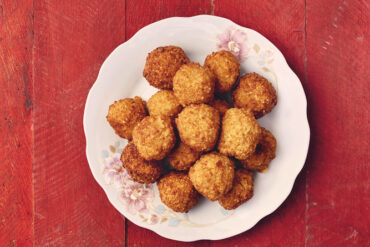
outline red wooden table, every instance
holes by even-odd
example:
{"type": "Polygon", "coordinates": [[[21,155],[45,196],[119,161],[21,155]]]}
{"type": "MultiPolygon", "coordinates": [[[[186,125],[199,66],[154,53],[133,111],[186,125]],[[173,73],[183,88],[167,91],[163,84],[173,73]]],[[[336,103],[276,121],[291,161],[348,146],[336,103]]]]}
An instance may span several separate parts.
{"type": "Polygon", "coordinates": [[[305,0],[286,1],[236,0],[202,0],[196,1],[172,0],[48,0],[0,0],[0,143],[0,246],[242,246],[369,246],[369,160],[369,77],[369,19],[369,3],[365,0],[305,0]],[[291,67],[300,77],[308,99],[308,112],[311,129],[311,143],[307,161],[294,186],[292,193],[279,209],[259,222],[252,230],[228,239],[217,241],[200,241],[192,243],[183,243],[165,239],[126,220],[109,203],[103,191],[93,179],[85,157],[85,142],[82,125],[83,110],[87,93],[94,82],[101,64],[111,51],[147,24],[170,16],[191,16],[199,14],[210,14],[228,18],[241,25],[257,30],[270,40],[282,51],[291,67]]]}

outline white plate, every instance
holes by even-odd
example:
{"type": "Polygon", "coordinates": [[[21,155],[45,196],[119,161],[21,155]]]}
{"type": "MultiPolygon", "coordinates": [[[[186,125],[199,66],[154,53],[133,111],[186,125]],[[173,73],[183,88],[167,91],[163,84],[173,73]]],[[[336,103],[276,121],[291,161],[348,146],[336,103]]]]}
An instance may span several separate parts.
{"type": "Polygon", "coordinates": [[[278,208],[287,197],[292,189],[295,180],[304,164],[308,149],[310,133],[306,113],[306,98],[299,79],[289,67],[280,51],[270,42],[260,34],[252,30],[238,25],[226,19],[213,16],[202,15],[188,18],[168,18],[152,24],[140,30],[128,41],[116,48],[102,65],[98,78],[89,93],[86,103],[84,117],[84,129],[86,137],[86,151],[89,164],[94,177],[106,193],[110,201],[118,211],[135,224],[154,231],[165,238],[183,241],[193,241],[203,239],[223,239],[243,232],[253,227],[258,221],[278,208]],[[278,142],[276,158],[271,162],[268,172],[256,175],[254,197],[249,201],[233,211],[225,211],[215,202],[211,202],[204,199],[187,214],[175,213],[162,204],[159,198],[156,186],[145,186],[131,181],[121,166],[119,158],[126,141],[116,135],[105,119],[110,104],[116,100],[137,95],[147,100],[157,90],[149,85],[142,76],[146,55],[154,48],[167,45],[175,45],[183,48],[191,60],[202,64],[208,54],[219,49],[231,49],[238,57],[241,62],[241,73],[256,72],[266,77],[272,82],[278,93],[278,103],[272,112],[259,119],[259,123],[274,134],[278,142]]]}

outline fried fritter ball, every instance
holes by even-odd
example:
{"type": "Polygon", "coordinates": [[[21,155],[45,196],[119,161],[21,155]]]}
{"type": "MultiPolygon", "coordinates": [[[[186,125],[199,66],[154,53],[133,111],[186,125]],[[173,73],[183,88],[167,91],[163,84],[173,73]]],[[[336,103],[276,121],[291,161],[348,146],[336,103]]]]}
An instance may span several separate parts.
{"type": "Polygon", "coordinates": [[[234,107],[241,108],[245,108],[250,109],[256,118],[259,118],[268,113],[272,110],[277,103],[277,96],[276,91],[272,85],[267,79],[256,73],[249,73],[240,78],[239,84],[232,94],[232,99],[234,107]]]}
{"type": "Polygon", "coordinates": [[[176,170],[185,171],[189,169],[199,158],[201,153],[192,149],[187,145],[182,142],[180,142],[178,146],[172,151],[167,158],[172,167],[176,169],[176,170]]]}
{"type": "Polygon", "coordinates": [[[224,195],[231,189],[234,177],[234,162],[226,156],[215,152],[203,155],[202,155],[200,159],[191,167],[189,171],[189,175],[190,179],[197,191],[210,200],[213,201],[217,200],[224,195]]]}
{"type": "Polygon", "coordinates": [[[121,160],[125,169],[134,181],[147,184],[154,183],[160,176],[163,170],[163,165],[162,161],[153,160],[151,161],[144,160],[140,155],[136,147],[133,142],[129,142],[124,148],[121,156],[121,160]]]}
{"type": "Polygon", "coordinates": [[[175,117],[182,109],[182,107],[174,94],[172,90],[161,90],[163,91],[158,91],[158,92],[151,96],[147,103],[147,107],[150,115],[161,115],[171,117],[175,117]]]}
{"type": "Polygon", "coordinates": [[[160,197],[163,203],[176,212],[180,212],[185,213],[187,212],[196,205],[201,197],[199,193],[195,189],[186,173],[179,172],[175,171],[171,171],[171,172],[165,175],[161,178],[157,184],[160,197]]]}
{"type": "Polygon", "coordinates": [[[275,138],[270,131],[266,130],[265,128],[261,128],[262,130],[261,139],[258,144],[254,153],[245,160],[241,160],[242,165],[247,169],[254,170],[258,170],[256,171],[262,172],[268,169],[268,165],[275,157],[276,153],[276,149],[277,143],[275,138]]]}
{"type": "Polygon", "coordinates": [[[106,117],[108,122],[115,131],[117,135],[123,138],[131,140],[132,136],[132,132],[134,128],[146,115],[145,102],[139,97],[127,98],[116,101],[111,105],[109,107],[108,113],[106,117]]]}
{"type": "Polygon", "coordinates": [[[245,109],[231,108],[225,114],[222,121],[222,125],[220,138],[218,146],[218,150],[223,154],[230,156],[233,156],[238,159],[246,159],[254,152],[259,141],[261,136],[261,128],[251,112],[245,109]]]}
{"type": "Polygon", "coordinates": [[[176,140],[173,128],[171,122],[171,118],[164,116],[148,116],[143,119],[139,124],[137,124],[133,131],[133,141],[139,152],[142,157],[147,160],[160,160],[164,158],[171,150],[174,147],[176,140]]]}
{"type": "Polygon", "coordinates": [[[173,81],[173,90],[180,103],[184,106],[195,103],[207,103],[213,99],[214,95],[215,77],[211,71],[207,68],[203,67],[198,63],[187,63],[189,64],[182,65],[175,75],[173,81]]]}
{"type": "Polygon", "coordinates": [[[221,117],[223,116],[228,109],[230,109],[230,107],[227,101],[220,99],[216,99],[214,100],[209,104],[213,107],[219,111],[221,117]]]}
{"type": "Polygon", "coordinates": [[[224,93],[230,91],[235,83],[240,73],[240,65],[236,57],[232,53],[228,51],[222,50],[223,51],[214,52],[206,57],[204,64],[207,67],[213,72],[216,77],[216,82],[215,91],[219,93],[224,93]]]}
{"type": "Polygon", "coordinates": [[[208,105],[204,104],[196,104],[185,107],[175,120],[180,137],[182,142],[186,144],[191,148],[196,151],[202,152],[205,151],[210,151],[215,146],[219,134],[220,124],[220,119],[219,112],[214,108],[208,105]]]}
{"type": "Polygon", "coordinates": [[[253,197],[253,173],[244,169],[240,169],[235,172],[235,177],[234,177],[232,189],[226,194],[222,197],[218,199],[220,205],[224,208],[228,210],[236,209],[238,207],[248,200],[253,197]]]}
{"type": "Polygon", "coordinates": [[[180,47],[174,46],[166,46],[164,47],[159,47],[155,49],[149,53],[146,59],[146,63],[144,68],[143,75],[146,78],[150,85],[159,89],[171,89],[173,86],[173,78],[178,69],[184,64],[188,63],[189,60],[185,53],[180,47]]]}

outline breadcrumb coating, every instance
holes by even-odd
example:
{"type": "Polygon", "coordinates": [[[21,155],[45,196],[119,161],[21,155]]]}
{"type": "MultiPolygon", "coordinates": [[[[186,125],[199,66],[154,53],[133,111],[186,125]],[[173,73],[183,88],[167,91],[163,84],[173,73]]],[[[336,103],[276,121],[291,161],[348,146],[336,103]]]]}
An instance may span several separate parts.
{"type": "Polygon", "coordinates": [[[253,173],[248,171],[244,169],[240,169],[235,172],[235,177],[234,177],[232,189],[218,200],[219,204],[224,208],[228,210],[236,209],[238,207],[248,200],[253,197],[253,191],[254,187],[253,182],[253,173]]]}
{"type": "Polygon", "coordinates": [[[236,57],[232,53],[228,51],[223,50],[221,51],[214,52],[206,57],[204,64],[207,67],[213,72],[216,77],[215,91],[219,93],[224,93],[230,91],[234,85],[240,73],[240,65],[236,57]]]}
{"type": "Polygon", "coordinates": [[[192,149],[200,152],[212,150],[216,143],[218,138],[220,126],[220,119],[219,112],[214,108],[208,105],[204,104],[196,104],[185,107],[183,110],[178,116],[175,121],[176,121],[177,128],[182,142],[183,142],[192,148],[192,149]]]}
{"type": "Polygon", "coordinates": [[[217,200],[224,195],[231,189],[234,177],[234,162],[226,156],[223,155],[216,152],[213,152],[208,154],[202,155],[200,159],[191,167],[189,171],[189,175],[190,179],[197,191],[210,200],[213,201],[217,200]]]}
{"type": "Polygon", "coordinates": [[[219,141],[218,145],[218,149],[221,153],[229,156],[233,156],[238,159],[246,159],[254,152],[259,141],[261,136],[261,129],[257,121],[253,116],[251,112],[245,109],[231,108],[225,114],[222,120],[222,127],[219,141]]]}
{"type": "Polygon", "coordinates": [[[200,152],[194,150],[189,147],[189,146],[182,142],[180,142],[176,148],[172,151],[167,158],[172,167],[178,170],[182,171],[186,171],[198,160],[200,156],[200,152]]]}
{"type": "Polygon", "coordinates": [[[142,158],[133,142],[129,142],[125,147],[121,155],[121,160],[124,167],[133,180],[140,183],[150,184],[155,182],[160,176],[163,170],[163,165],[162,161],[152,160],[154,161],[148,161],[142,158]]]}
{"type": "Polygon", "coordinates": [[[132,139],[132,132],[134,128],[146,115],[145,102],[139,97],[132,98],[127,98],[116,101],[111,105],[109,107],[108,113],[106,117],[107,120],[111,126],[115,131],[117,135],[128,140],[132,139]]]}
{"type": "Polygon", "coordinates": [[[269,163],[275,158],[276,154],[276,149],[277,143],[275,138],[272,133],[264,128],[260,128],[262,129],[261,139],[256,148],[255,152],[245,160],[241,160],[242,165],[247,169],[253,170],[257,170],[259,172],[263,172],[267,170],[268,168],[269,163]]]}
{"type": "Polygon", "coordinates": [[[175,95],[178,99],[180,103],[184,106],[191,104],[202,103],[208,103],[213,99],[214,95],[215,81],[215,77],[211,71],[207,68],[203,67],[198,63],[187,63],[189,64],[182,65],[175,75],[173,81],[173,90],[175,95]]]}
{"type": "Polygon", "coordinates": [[[147,160],[162,160],[171,150],[174,147],[176,140],[173,128],[171,122],[171,118],[164,116],[148,116],[143,119],[139,124],[137,124],[133,131],[133,141],[139,152],[142,157],[147,160]]]}
{"type": "Polygon", "coordinates": [[[185,53],[180,47],[174,46],[166,46],[164,47],[159,47],[155,49],[149,53],[146,59],[146,63],[144,68],[143,75],[146,78],[150,85],[159,89],[171,89],[173,86],[173,78],[178,69],[184,64],[188,63],[189,60],[185,53]]]}
{"type": "Polygon", "coordinates": [[[239,84],[232,94],[232,99],[234,107],[241,108],[246,108],[252,111],[252,112],[257,119],[268,113],[274,108],[277,103],[277,96],[275,88],[272,85],[267,79],[256,73],[249,73],[240,78],[239,84]]]}
{"type": "Polygon", "coordinates": [[[147,103],[147,107],[150,115],[161,115],[171,117],[175,117],[182,109],[182,107],[172,90],[161,90],[163,91],[158,91],[158,92],[151,96],[147,103]]]}
{"type": "Polygon", "coordinates": [[[223,116],[228,109],[230,109],[229,103],[227,101],[220,99],[216,99],[214,100],[209,104],[213,107],[219,111],[221,117],[223,116]]]}
{"type": "Polygon", "coordinates": [[[157,185],[160,197],[163,203],[176,212],[180,212],[185,213],[187,212],[196,205],[201,197],[199,193],[195,189],[186,173],[171,171],[171,172],[163,176],[159,181],[157,185]]]}

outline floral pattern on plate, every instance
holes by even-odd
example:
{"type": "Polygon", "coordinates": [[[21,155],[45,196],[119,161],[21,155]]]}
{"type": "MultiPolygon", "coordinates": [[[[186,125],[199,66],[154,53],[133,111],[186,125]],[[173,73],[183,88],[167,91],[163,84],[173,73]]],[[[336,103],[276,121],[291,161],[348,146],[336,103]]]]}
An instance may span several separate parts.
{"type": "Polygon", "coordinates": [[[238,59],[242,63],[247,57],[249,49],[248,47],[247,40],[247,34],[242,31],[231,26],[222,33],[218,35],[217,36],[218,40],[217,47],[218,50],[225,50],[229,51],[235,55],[238,59]]]}
{"type": "MultiPolygon", "coordinates": [[[[102,171],[106,183],[114,186],[119,189],[119,200],[125,207],[127,211],[132,215],[137,215],[142,221],[152,225],[166,223],[173,228],[182,224],[187,226],[200,227],[208,226],[220,222],[220,219],[216,222],[208,224],[199,224],[190,220],[187,214],[177,213],[172,210],[161,203],[159,203],[154,199],[160,195],[156,192],[156,186],[152,184],[143,184],[133,181],[122,164],[120,158],[124,145],[118,141],[114,145],[110,145],[108,150],[102,150],[103,166],[102,171]]],[[[224,220],[233,214],[233,211],[224,210],[221,206],[220,208],[220,212],[223,216],[221,220],[224,220]]]]}
{"type": "Polygon", "coordinates": [[[247,34],[241,30],[236,28],[230,25],[224,32],[217,35],[217,42],[216,44],[217,50],[225,50],[229,51],[236,56],[239,62],[243,62],[249,58],[253,58],[257,60],[257,65],[261,66],[262,70],[266,72],[271,73],[274,79],[277,84],[277,76],[273,70],[271,66],[274,60],[273,50],[269,48],[262,48],[256,43],[249,43],[247,34]]]}

